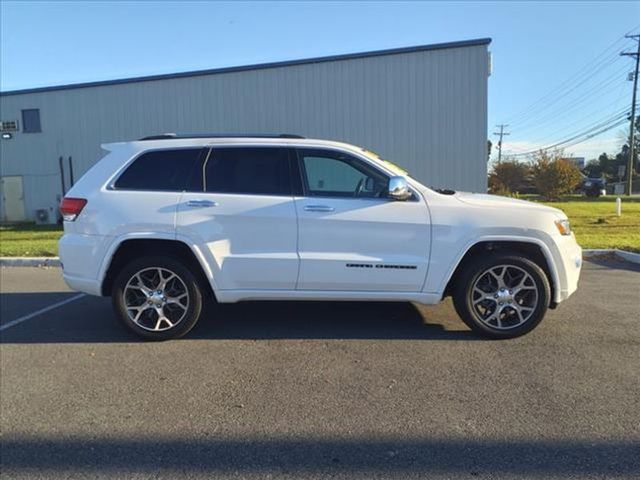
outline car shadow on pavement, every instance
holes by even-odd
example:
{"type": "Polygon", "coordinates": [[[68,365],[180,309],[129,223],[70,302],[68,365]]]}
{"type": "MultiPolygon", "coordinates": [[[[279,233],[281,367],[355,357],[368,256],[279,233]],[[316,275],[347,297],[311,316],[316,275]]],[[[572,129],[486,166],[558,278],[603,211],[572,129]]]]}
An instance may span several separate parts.
{"type": "Polygon", "coordinates": [[[371,438],[273,438],[169,438],[55,438],[37,437],[15,438],[3,438],[2,468],[10,479],[38,472],[44,478],[65,478],[69,475],[107,478],[141,476],[172,478],[189,472],[194,475],[262,478],[281,475],[293,478],[304,478],[339,475],[343,478],[428,478],[432,476],[456,478],[507,476],[517,478],[621,478],[637,473],[640,466],[637,442],[629,441],[578,440],[570,441],[518,439],[511,440],[427,438],[408,439],[402,438],[375,439],[371,438]]]}
{"type": "MultiPolygon", "coordinates": [[[[183,340],[224,339],[404,339],[427,340],[480,340],[456,316],[451,306],[445,304],[434,307],[419,306],[406,302],[244,302],[236,304],[215,304],[206,307],[199,322],[183,340]]],[[[87,296],[34,317],[0,332],[0,342],[6,343],[100,343],[141,341],[117,322],[111,307],[110,299],[87,296]]],[[[0,295],[1,313],[5,323],[62,299],[72,297],[73,293],[52,292],[48,293],[7,293],[0,295]]]]}
{"type": "Polygon", "coordinates": [[[455,312],[437,312],[438,319],[444,317],[447,324],[453,324],[453,330],[445,328],[445,325],[432,318],[427,308],[419,308],[410,302],[260,302],[256,301],[233,304],[225,304],[213,305],[206,309],[199,323],[189,335],[190,338],[246,339],[413,339],[436,340],[479,340],[462,322],[455,317],[455,312]]]}

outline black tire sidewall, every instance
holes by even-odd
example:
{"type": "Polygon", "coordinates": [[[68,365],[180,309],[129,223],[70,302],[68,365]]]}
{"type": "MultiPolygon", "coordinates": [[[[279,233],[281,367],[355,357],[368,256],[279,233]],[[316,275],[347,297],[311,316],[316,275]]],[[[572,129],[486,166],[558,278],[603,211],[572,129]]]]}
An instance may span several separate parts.
{"type": "Polygon", "coordinates": [[[545,273],[540,266],[526,258],[510,254],[493,254],[486,257],[471,261],[464,269],[458,280],[453,297],[455,309],[463,321],[474,331],[486,337],[498,339],[514,338],[526,334],[535,328],[543,319],[547,311],[551,296],[549,281],[545,273]],[[538,289],[539,300],[534,311],[529,319],[523,324],[508,330],[493,329],[476,318],[471,302],[471,297],[468,293],[480,275],[488,269],[501,264],[508,264],[521,268],[531,275],[538,289]]]}
{"type": "Polygon", "coordinates": [[[130,330],[140,337],[149,340],[165,340],[179,338],[185,335],[194,327],[198,320],[202,309],[202,297],[200,285],[194,274],[179,261],[169,257],[153,257],[149,256],[134,260],[125,266],[115,278],[112,294],[112,301],[115,312],[119,320],[130,330]],[[156,332],[146,330],[137,325],[129,318],[124,302],[123,292],[126,285],[133,275],[142,269],[155,267],[169,269],[178,275],[184,283],[189,294],[189,306],[183,319],[175,326],[167,330],[156,332]]]}

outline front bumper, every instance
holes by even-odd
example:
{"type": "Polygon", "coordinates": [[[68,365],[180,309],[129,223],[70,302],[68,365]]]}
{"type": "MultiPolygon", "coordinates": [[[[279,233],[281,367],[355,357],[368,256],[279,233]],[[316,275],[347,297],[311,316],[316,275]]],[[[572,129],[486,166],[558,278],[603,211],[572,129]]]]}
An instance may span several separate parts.
{"type": "Polygon", "coordinates": [[[556,265],[558,265],[559,283],[556,288],[554,302],[559,303],[565,300],[577,290],[580,275],[582,266],[582,249],[577,243],[573,234],[569,236],[564,236],[556,240],[557,254],[556,265]]]}

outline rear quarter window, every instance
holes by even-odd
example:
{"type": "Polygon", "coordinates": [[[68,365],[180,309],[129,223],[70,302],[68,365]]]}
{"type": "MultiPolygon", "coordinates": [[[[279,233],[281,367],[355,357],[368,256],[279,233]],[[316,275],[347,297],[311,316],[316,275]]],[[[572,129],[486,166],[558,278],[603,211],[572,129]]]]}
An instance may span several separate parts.
{"type": "Polygon", "coordinates": [[[196,166],[203,152],[203,148],[191,148],[187,149],[173,149],[152,151],[141,154],[121,175],[114,184],[115,189],[166,191],[181,191],[185,189],[189,178],[193,170],[196,166]]]}

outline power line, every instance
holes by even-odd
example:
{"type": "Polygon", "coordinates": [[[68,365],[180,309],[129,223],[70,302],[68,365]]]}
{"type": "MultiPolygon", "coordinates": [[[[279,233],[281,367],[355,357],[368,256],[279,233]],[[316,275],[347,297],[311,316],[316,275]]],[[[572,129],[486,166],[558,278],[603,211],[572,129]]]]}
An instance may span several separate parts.
{"type": "MultiPolygon", "coordinates": [[[[565,123],[563,127],[554,129],[554,137],[559,138],[575,134],[575,132],[590,128],[596,123],[603,121],[602,119],[619,116],[625,114],[629,111],[629,107],[618,101],[613,104],[592,111],[586,112],[578,118],[570,123],[565,123]]],[[[512,130],[513,134],[517,134],[517,138],[525,138],[532,143],[543,137],[544,141],[548,141],[548,136],[531,134],[534,132],[542,130],[547,124],[551,126],[553,122],[548,122],[545,124],[541,124],[539,128],[535,128],[532,130],[525,130],[523,134],[517,130],[512,130]]],[[[567,116],[565,115],[558,115],[557,120],[567,116]]],[[[575,117],[577,115],[571,114],[575,117]]]]}
{"type": "MultiPolygon", "coordinates": [[[[528,137],[533,132],[539,132],[549,124],[557,123],[559,119],[566,118],[580,108],[583,120],[589,118],[582,115],[585,111],[594,110],[592,106],[594,98],[601,97],[614,84],[620,84],[622,88],[625,83],[621,76],[629,69],[626,65],[621,68],[615,68],[612,75],[610,67],[621,60],[620,56],[611,57],[610,53],[622,43],[631,38],[638,40],[638,57],[640,57],[640,35],[627,35],[622,36],[574,74],[524,110],[512,117],[512,132],[526,132],[528,137]],[[593,75],[584,75],[585,72],[594,72],[593,75]]],[[[541,150],[573,146],[620,126],[627,120],[629,108],[619,109],[622,105],[618,103],[621,97],[619,95],[615,102],[610,102],[606,109],[615,112],[565,135],[565,138],[545,147],[523,151],[519,148],[514,148],[517,152],[513,156],[526,156],[541,150]]],[[[566,131],[572,126],[565,126],[560,131],[566,131]]],[[[498,154],[500,159],[502,152],[501,147],[498,154]]],[[[637,55],[633,53],[626,53],[630,56],[637,55]]],[[[636,103],[634,98],[632,110],[636,103]]],[[[556,136],[559,129],[555,129],[556,136]]]]}
{"type": "Polygon", "coordinates": [[[544,151],[559,147],[565,148],[569,148],[621,125],[627,122],[629,117],[627,108],[623,113],[612,116],[605,120],[591,125],[587,128],[576,133],[572,133],[569,137],[552,145],[531,149],[515,148],[511,147],[508,151],[510,156],[518,157],[527,156],[542,150],[544,151]]]}
{"type": "Polygon", "coordinates": [[[586,102],[593,100],[593,94],[603,91],[612,84],[618,81],[623,82],[622,75],[629,68],[625,67],[616,71],[613,76],[607,78],[592,87],[577,98],[568,100],[567,102],[561,102],[556,104],[554,109],[546,112],[539,112],[526,119],[521,123],[515,123],[517,129],[523,129],[524,126],[534,124],[533,132],[537,130],[541,127],[559,118],[564,118],[570,113],[581,107],[586,102]],[[540,116],[540,113],[545,113],[545,114],[534,123],[534,119],[540,116]]]}
{"type": "Polygon", "coordinates": [[[577,126],[577,124],[569,125],[575,129],[572,132],[567,134],[569,136],[573,136],[577,135],[581,132],[594,129],[606,124],[612,121],[619,119],[628,115],[628,107],[624,107],[624,108],[616,110],[616,113],[610,113],[592,122],[585,126],[577,126]]]}
{"type": "MultiPolygon", "coordinates": [[[[597,71],[594,75],[587,75],[580,81],[576,83],[570,88],[568,90],[559,92],[557,96],[553,97],[553,101],[551,101],[533,113],[529,112],[528,117],[534,116],[534,117],[544,113],[547,108],[557,106],[557,101],[565,98],[582,86],[597,78],[600,73],[605,71],[605,69],[619,60],[619,58],[614,58],[604,65],[598,66],[597,71]]],[[[528,118],[526,113],[524,118],[528,118]]],[[[515,123],[515,120],[510,120],[514,123],[515,123]]]]}
{"type": "Polygon", "coordinates": [[[616,123],[612,125],[606,127],[600,130],[590,134],[578,140],[572,142],[568,144],[564,145],[564,148],[569,148],[584,142],[585,141],[618,127],[626,123],[627,119],[625,118],[620,120],[616,123]]]}
{"type": "Polygon", "coordinates": [[[563,146],[567,147],[569,143],[579,139],[581,141],[571,144],[572,146],[576,144],[612,129],[626,122],[626,109],[625,111],[612,116],[607,117],[605,120],[601,120],[596,124],[588,128],[561,141],[545,147],[539,148],[525,152],[516,154],[513,156],[526,156],[537,152],[541,150],[544,151],[556,148],[563,146]]]}
{"type": "Polygon", "coordinates": [[[528,156],[541,151],[547,151],[551,149],[556,148],[560,145],[564,148],[569,148],[575,146],[604,133],[620,126],[626,123],[628,119],[623,119],[615,123],[604,128],[600,130],[570,142],[567,140],[558,145],[554,145],[523,153],[518,153],[511,156],[516,157],[528,156]]]}
{"type": "MultiPolygon", "coordinates": [[[[586,74],[595,70],[602,71],[602,68],[615,62],[615,59],[612,59],[608,56],[609,52],[618,48],[618,44],[626,40],[624,35],[617,39],[593,59],[583,66],[574,74],[559,84],[554,88],[519,112],[508,118],[508,121],[514,122],[524,116],[530,115],[534,111],[540,111],[539,105],[544,103],[549,100],[565,94],[564,87],[573,83],[576,77],[585,76],[588,80],[591,76],[586,74]]],[[[640,27],[640,25],[635,27],[627,33],[630,33],[640,27]]],[[[575,84],[573,88],[578,88],[575,84]]],[[[542,109],[547,108],[543,105],[542,109]]]]}
{"type": "Polygon", "coordinates": [[[576,139],[581,137],[586,134],[588,134],[603,127],[606,127],[611,124],[622,120],[626,118],[626,111],[608,117],[604,120],[601,120],[585,129],[578,132],[570,134],[570,136],[566,139],[544,148],[543,150],[551,149],[552,148],[556,148],[576,139]]]}

